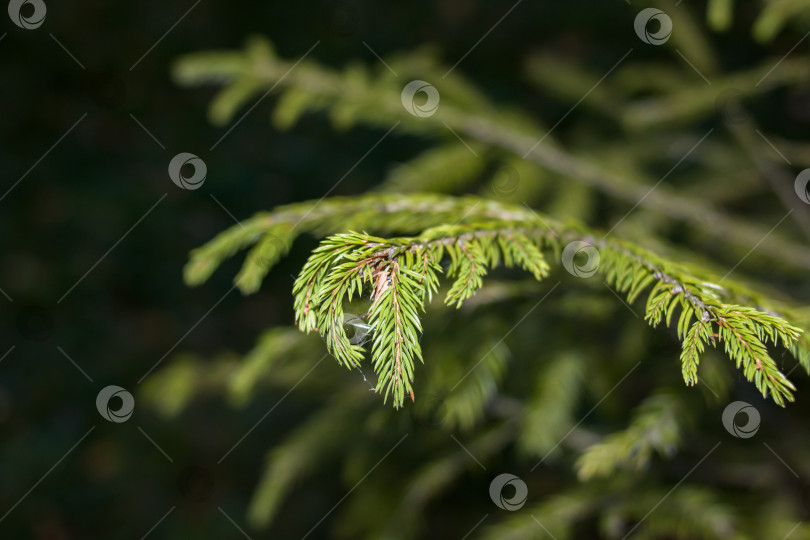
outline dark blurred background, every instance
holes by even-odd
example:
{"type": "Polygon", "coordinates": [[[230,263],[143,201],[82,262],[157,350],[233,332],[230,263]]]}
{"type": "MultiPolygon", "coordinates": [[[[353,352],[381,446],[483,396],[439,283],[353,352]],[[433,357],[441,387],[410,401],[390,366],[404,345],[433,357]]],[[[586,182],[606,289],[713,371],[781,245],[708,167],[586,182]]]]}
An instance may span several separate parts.
{"type": "MultiPolygon", "coordinates": [[[[218,506],[239,522],[255,485],[257,470],[275,433],[296,423],[295,399],[282,415],[271,415],[219,466],[215,461],[259,420],[277,395],[236,412],[216,401],[200,403],[175,421],[164,421],[136,403],[133,417],[125,423],[106,422],[96,410],[95,397],[104,386],[118,385],[137,395],[139,380],[160,361],[163,367],[178,352],[246,351],[266,326],[291,323],[293,278],[312,243],[302,242],[271,274],[261,293],[244,298],[230,288],[239,262],[231,261],[204,286],[189,290],[181,280],[188,252],[238,220],[283,203],[320,197],[379,139],[379,131],[359,127],[337,136],[323,119],[308,116],[290,132],[279,133],[268,124],[272,93],[211,150],[228,129],[210,126],[205,113],[214,89],[181,89],[170,80],[170,65],[179,55],[200,50],[237,48],[254,32],[270,37],[282,57],[297,58],[319,39],[313,58],[339,67],[351,59],[377,63],[364,41],[382,56],[432,43],[451,66],[514,4],[476,0],[385,2],[165,2],[159,3],[47,2],[47,17],[40,28],[24,31],[3,15],[0,25],[0,226],[3,231],[0,248],[0,393],[0,538],[66,539],[77,538],[241,538],[218,506]],[[203,189],[183,192],[171,182],[166,171],[171,157],[186,151],[204,158],[209,172],[203,189]]],[[[559,118],[570,105],[547,103],[527,85],[521,67],[526,54],[542,44],[602,71],[631,46],[639,48],[638,56],[663,54],[661,50],[642,49],[628,27],[635,10],[622,2],[578,1],[573,3],[524,2],[457,67],[495,101],[507,101],[549,119],[559,118]]],[[[334,194],[358,194],[377,183],[391,165],[412,156],[426,144],[412,137],[395,137],[380,146],[340,184],[334,194]]],[[[759,48],[738,46],[733,30],[716,42],[729,64],[765,55],[759,48]]],[[[303,501],[289,507],[291,513],[308,511],[303,501]]]]}

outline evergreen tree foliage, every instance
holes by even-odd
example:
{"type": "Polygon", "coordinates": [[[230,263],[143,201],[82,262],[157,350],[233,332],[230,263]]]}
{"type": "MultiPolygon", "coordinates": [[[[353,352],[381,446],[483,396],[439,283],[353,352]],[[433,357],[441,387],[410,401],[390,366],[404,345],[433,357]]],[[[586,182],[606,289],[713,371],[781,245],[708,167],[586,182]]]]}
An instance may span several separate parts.
{"type": "Polygon", "coordinates": [[[406,395],[413,394],[414,359],[422,360],[420,314],[438,290],[440,274],[453,279],[444,303],[458,308],[481,288],[489,270],[499,266],[522,268],[539,281],[547,276],[550,268],[543,251],[560,254],[564,246],[576,242],[598,249],[599,271],[606,283],[625,295],[630,304],[647,291],[645,318],[652,326],[676,324],[678,338],[683,340],[682,371],[686,384],[696,385],[699,357],[707,345],[722,344],[727,354],[762,393],[781,405],[793,398],[794,385],[780,372],[765,343],[792,350],[807,371],[808,349],[802,330],[775,313],[790,313],[789,308],[728,280],[719,286],[719,277],[663,258],[630,243],[603,237],[578,225],[562,225],[531,210],[477,198],[428,195],[372,195],[297,204],[252,218],[246,226],[236,225],[193,253],[185,274],[189,283],[200,284],[230,253],[254,245],[234,283],[245,293],[254,292],[274,261],[281,257],[297,233],[333,230],[340,227],[385,231],[407,231],[434,224],[413,237],[383,238],[355,232],[334,233],[321,242],[302,269],[294,285],[296,321],[303,332],[320,332],[331,355],[346,368],[360,367],[367,349],[349,339],[345,306],[365,295],[371,303],[364,315],[371,337],[371,361],[378,378],[377,390],[400,408],[406,395]]]}
{"type": "MultiPolygon", "coordinates": [[[[232,284],[245,294],[254,294],[304,234],[319,239],[292,285],[294,327],[269,329],[245,356],[182,357],[145,383],[147,397],[166,415],[178,414],[198,393],[219,391],[237,406],[256,401],[265,388],[296,392],[312,408],[310,418],[270,448],[248,515],[253,526],[270,526],[298,482],[334,466],[341,455],[346,488],[363,483],[343,504],[332,528],[350,538],[423,538],[432,503],[464,491],[464,485],[486,486],[502,462],[521,464],[532,495],[522,511],[490,519],[473,533],[481,538],[657,538],[810,538],[810,529],[771,449],[726,438],[719,412],[740,392],[755,398],[738,379],[779,407],[802,396],[788,377],[797,365],[810,373],[810,311],[763,282],[775,262],[788,282],[810,268],[810,248],[789,233],[755,225],[724,209],[759,189],[739,157],[742,151],[769,178],[783,170],[765,144],[750,112],[728,106],[736,87],[751,89],[745,100],[808,80],[808,57],[799,55],[722,72],[705,34],[727,30],[735,14],[732,1],[711,0],[702,24],[690,6],[665,7],[687,41],[673,34],[672,46],[713,79],[709,86],[684,65],[634,60],[596,87],[600,74],[538,54],[526,62],[526,78],[565,103],[587,94],[585,126],[596,117],[601,133],[570,138],[565,144],[526,113],[492,101],[428,50],[385,58],[386,64],[328,67],[310,59],[283,59],[264,38],[251,38],[243,50],[195,53],[179,60],[173,74],[181,85],[221,85],[208,111],[212,122],[222,125],[271,92],[277,94],[271,119],[277,129],[292,129],[307,113],[326,114],[337,131],[362,126],[425,140],[425,150],[397,167],[370,193],[296,203],[264,211],[223,232],[193,252],[184,273],[188,285],[202,285],[231,257],[247,252],[232,284]],[[402,86],[411,79],[437,82],[442,98],[435,114],[413,115],[402,106],[402,86]],[[748,460],[769,461],[770,475],[746,479],[748,460]],[[620,217],[612,228],[591,224],[599,211],[620,217]],[[662,183],[688,157],[688,174],[677,172],[677,189],[662,183]],[[736,186],[708,184],[719,170],[735,178],[736,186]],[[749,258],[750,279],[728,268],[749,258]],[[408,456],[381,459],[402,444],[408,456]],[[672,246],[673,230],[681,232],[684,248],[672,246]],[[692,473],[707,458],[713,471],[692,473]]],[[[752,39],[768,43],[810,7],[804,0],[766,3],[751,28],[752,39]]],[[[459,538],[492,509],[483,487],[471,522],[453,523],[459,538]]],[[[778,143],[796,163],[810,164],[806,147],[783,138],[778,143]]],[[[800,229],[807,224],[802,208],[793,218],[800,229]]]]}

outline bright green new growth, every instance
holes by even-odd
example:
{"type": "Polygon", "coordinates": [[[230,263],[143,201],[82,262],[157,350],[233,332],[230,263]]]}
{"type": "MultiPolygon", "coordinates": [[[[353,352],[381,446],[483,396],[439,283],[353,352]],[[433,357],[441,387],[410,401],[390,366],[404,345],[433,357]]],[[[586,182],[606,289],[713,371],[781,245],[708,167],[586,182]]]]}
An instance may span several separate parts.
{"type": "Polygon", "coordinates": [[[373,331],[372,362],[379,379],[377,390],[393,396],[394,406],[401,406],[406,394],[413,396],[414,357],[422,360],[419,336],[422,330],[418,314],[438,289],[442,261],[446,255],[451,261],[446,276],[455,278],[445,301],[458,307],[481,287],[488,268],[497,266],[501,260],[506,267],[517,266],[529,271],[539,280],[547,274],[548,266],[539,250],[519,229],[498,227],[500,222],[478,224],[436,227],[426,230],[417,238],[384,239],[356,233],[347,233],[331,236],[316,249],[304,267],[294,286],[296,317],[299,326],[304,332],[319,331],[325,337],[328,349],[340,363],[348,367],[359,366],[366,350],[348,340],[344,327],[343,301],[350,301],[367,287],[372,302],[370,312],[360,318],[368,318],[373,331]]]}
{"type": "MultiPolygon", "coordinates": [[[[720,346],[762,394],[780,405],[793,400],[794,386],[778,368],[767,346],[788,348],[806,370],[810,368],[809,343],[799,327],[805,320],[786,306],[696,266],[673,262],[638,246],[570,224],[563,224],[523,207],[476,197],[452,197],[418,193],[394,195],[375,194],[295,204],[259,215],[224,233],[194,253],[185,273],[190,285],[204,281],[224,258],[255,243],[235,283],[246,294],[257,290],[270,267],[285,254],[297,235],[306,232],[326,238],[308,260],[294,286],[296,321],[301,331],[321,333],[329,353],[348,369],[360,366],[368,354],[378,379],[375,390],[401,408],[407,395],[416,398],[413,386],[416,359],[422,363],[420,314],[438,291],[440,276],[451,280],[444,301],[458,308],[479,290],[487,273],[499,265],[520,267],[541,281],[567,244],[579,240],[597,248],[600,256],[599,276],[631,302],[646,293],[645,319],[653,326],[674,324],[682,344],[681,363],[685,384],[697,385],[699,360],[707,345],[720,346]],[[369,351],[359,339],[350,337],[346,326],[366,325],[372,338],[369,351]],[[346,306],[362,297],[370,301],[370,308],[358,316],[344,311],[346,306]],[[377,237],[353,231],[369,231],[378,235],[411,234],[408,238],[377,237]]],[[[745,224],[730,220],[699,200],[631,183],[559,148],[526,116],[495,107],[458,75],[449,76],[425,53],[389,60],[397,73],[442,79],[442,109],[433,117],[413,117],[400,104],[401,80],[382,68],[374,76],[364,66],[352,65],[340,73],[305,60],[294,63],[279,58],[268,42],[255,37],[242,52],[201,53],[181,60],[174,73],[183,84],[225,83],[209,112],[214,123],[226,123],[243,104],[266,88],[279,88],[281,95],[273,117],[278,128],[290,128],[306,111],[326,111],[339,129],[362,123],[424,135],[460,133],[472,139],[471,151],[455,143],[437,147],[422,154],[405,170],[396,171],[381,185],[382,190],[412,191],[438,184],[449,190],[482,172],[485,161],[470,157],[496,149],[513,154],[505,161],[521,178],[537,175],[538,166],[696,225],[732,244],[748,246],[752,237],[765,235],[745,224]]],[[[771,236],[767,254],[798,266],[810,265],[810,253],[771,236]]],[[[773,87],[789,83],[805,71],[791,63],[774,72],[767,83],[773,87]]],[[[715,106],[714,90],[710,97],[690,102],[687,117],[704,115],[715,106]]],[[[625,122],[656,117],[649,110],[637,111],[630,104],[625,122]]],[[[492,191],[510,191],[509,180],[493,178],[492,191]]],[[[766,67],[744,76],[758,79],[766,67]]],[[[699,87],[693,91],[697,97],[706,91],[699,87]]]]}
{"type": "Polygon", "coordinates": [[[684,343],[681,359],[684,380],[689,386],[698,383],[697,366],[706,345],[721,346],[748,380],[780,406],[793,399],[794,387],[768,352],[767,344],[791,350],[806,370],[810,356],[801,329],[786,321],[786,308],[728,280],[719,285],[717,278],[699,270],[666,259],[630,243],[598,235],[577,225],[566,225],[522,207],[476,198],[420,194],[391,196],[377,194],[290,205],[256,217],[225,232],[193,253],[186,270],[186,280],[193,285],[204,281],[226,256],[255,243],[235,282],[246,293],[254,291],[272,263],[280,258],[298,233],[309,231],[326,236],[339,227],[373,230],[385,233],[421,230],[417,236],[385,238],[354,232],[331,233],[313,252],[294,284],[296,322],[303,332],[320,332],[330,353],[346,368],[360,367],[368,353],[377,379],[376,391],[391,397],[395,407],[401,407],[409,394],[414,399],[413,380],[416,360],[422,361],[420,315],[439,288],[441,274],[452,280],[444,301],[458,308],[479,290],[488,271],[499,266],[522,268],[540,281],[550,273],[546,253],[556,260],[567,243],[580,240],[597,248],[601,258],[597,273],[631,303],[647,292],[645,319],[653,326],[675,324],[678,338],[684,343]],[[348,336],[346,306],[365,296],[371,301],[368,312],[359,316],[368,323],[372,337],[370,352],[348,336]]]}
{"type": "MultiPolygon", "coordinates": [[[[792,41],[732,70],[713,50],[693,5],[671,3],[664,7],[677,29],[653,59],[639,46],[606,78],[610,59],[572,61],[543,46],[524,60],[522,76],[537,90],[516,111],[500,80],[483,84],[500,102],[489,99],[474,85],[427,48],[384,57],[387,67],[369,55],[342,68],[314,61],[326,44],[304,58],[280,57],[264,39],[253,39],[241,50],[194,53],[178,61],[173,74],[180,84],[218,87],[209,115],[220,126],[274,103],[271,118],[277,129],[288,129],[310,112],[329,119],[341,131],[362,124],[378,131],[388,148],[403,135],[419,141],[423,150],[394,165],[368,195],[294,204],[252,217],[195,251],[185,273],[189,284],[204,282],[224,259],[246,248],[248,255],[235,283],[245,293],[254,292],[299,235],[312,235],[338,251],[317,250],[296,285],[297,324],[325,336],[304,335],[297,327],[271,328],[245,355],[227,352],[201,358],[186,354],[146,381],[144,395],[168,416],[192,405],[192,398],[219,393],[231,404],[307,407],[309,414],[272,444],[247,515],[254,527],[273,524],[285,500],[307,484],[340,475],[347,489],[363,482],[344,502],[332,530],[346,538],[419,538],[429,534],[430,508],[453,496],[466,517],[474,507],[492,515],[484,484],[497,463],[530,473],[530,498],[522,511],[492,516],[474,532],[481,538],[578,538],[589,522],[606,538],[810,538],[786,465],[804,464],[800,431],[782,448],[726,436],[719,423],[720,409],[736,395],[753,402],[737,384],[745,376],[778,404],[792,399],[792,386],[777,369],[794,370],[784,347],[807,369],[809,310],[784,302],[766,285],[747,285],[720,275],[744,258],[750,275],[786,274],[771,281],[782,288],[802,280],[810,266],[809,246],[780,224],[767,178],[786,161],[808,168],[807,146],[757,116],[755,106],[807,81],[810,63],[800,47],[783,57],[792,41]],[[432,116],[416,118],[403,108],[399,94],[410,79],[429,81],[441,92],[441,104],[432,116]],[[575,240],[599,249],[599,273],[589,279],[572,278],[560,268],[561,250],[575,240]],[[503,269],[505,251],[495,239],[508,229],[522,234],[522,265],[535,263],[541,282],[503,269]],[[653,326],[665,322],[679,338],[682,377],[694,390],[685,392],[677,377],[673,344],[649,331],[611,293],[616,291],[653,326]],[[546,217],[551,214],[589,223],[610,223],[632,207],[607,235],[546,217]],[[367,381],[395,405],[408,401],[410,383],[416,399],[403,411],[380,406],[367,381]],[[418,320],[396,319],[391,306],[406,295],[418,320]],[[762,200],[762,219],[755,223],[732,210],[762,200]],[[442,258],[424,260],[429,241],[447,242],[442,258]],[[465,234],[476,241],[464,258],[458,242],[465,234]],[[555,131],[551,123],[572,107],[578,109],[555,131]],[[482,198],[425,194],[478,193],[482,198]],[[751,470],[763,471],[751,492],[751,470]],[[331,293],[342,294],[344,302],[329,304],[331,293]],[[690,478],[683,472],[708,460],[690,478]],[[394,272],[406,283],[383,280],[394,272]],[[538,110],[524,108],[536,95],[538,110]],[[681,252],[666,242],[677,237],[681,252]],[[350,274],[362,262],[365,273],[350,274]]],[[[795,7],[807,1],[765,2],[754,29],[758,39],[773,37],[788,20],[804,34],[807,23],[796,25],[795,7]]],[[[712,28],[739,28],[745,11],[728,0],[709,0],[707,17],[712,28]]],[[[781,436],[787,427],[771,416],[760,431],[781,436]]],[[[791,218],[801,224],[806,214],[795,200],[791,218]]],[[[779,416],[800,422],[800,406],[779,416]]],[[[462,517],[442,505],[442,520],[462,517]]]]}

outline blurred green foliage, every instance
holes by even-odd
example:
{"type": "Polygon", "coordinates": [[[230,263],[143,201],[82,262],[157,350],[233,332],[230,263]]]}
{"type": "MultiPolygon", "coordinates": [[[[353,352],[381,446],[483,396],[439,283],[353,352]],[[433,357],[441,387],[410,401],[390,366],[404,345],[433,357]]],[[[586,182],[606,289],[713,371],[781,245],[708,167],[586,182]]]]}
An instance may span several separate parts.
{"type": "MultiPolygon", "coordinates": [[[[424,366],[416,374],[417,401],[399,412],[382,406],[369,370],[347,372],[326,356],[323,341],[292,329],[292,284],[315,241],[297,242],[267,276],[253,276],[254,295],[239,298],[229,281],[240,269],[230,261],[204,286],[187,290],[180,274],[190,252],[239,220],[286,203],[331,195],[411,191],[479,194],[570,219],[734,278],[806,315],[809,216],[792,189],[796,172],[810,166],[808,41],[810,2],[799,0],[656,3],[673,20],[673,33],[664,46],[647,45],[633,32],[633,20],[648,2],[502,3],[447,0],[435,3],[198,4],[49,6],[46,22],[39,30],[22,30],[8,20],[0,32],[3,184],[0,220],[6,231],[0,286],[6,294],[0,367],[0,537],[7,538],[236,538],[243,527],[253,537],[346,537],[625,538],[808,538],[805,376],[794,371],[798,402],[781,409],[763,400],[719,351],[710,350],[700,365],[701,384],[687,390],[677,370],[680,347],[674,336],[645,326],[638,303],[625,307],[602,283],[558,275],[560,290],[534,309],[549,287],[505,271],[460,309],[430,309],[423,323],[424,366]],[[294,91],[266,93],[268,79],[244,80],[227,94],[175,87],[169,68],[180,55],[214,49],[238,52],[250,35],[266,35],[290,65],[318,42],[301,67],[333,66],[288,73],[294,91]],[[376,147],[393,122],[375,106],[402,108],[379,88],[359,94],[368,82],[399,88],[412,78],[429,81],[462,110],[445,127],[409,117],[376,147]],[[202,190],[181,192],[165,174],[172,155],[190,151],[204,158],[210,173],[202,190]],[[94,407],[98,390],[112,383],[127,388],[137,396],[134,417],[120,424],[105,421],[94,407]],[[723,429],[721,411],[734,400],[748,401],[761,413],[761,427],[752,439],[735,438],[723,429]],[[494,476],[512,472],[529,485],[526,506],[513,513],[495,506],[487,490],[494,476]],[[330,84],[304,92],[298,73],[325,73],[330,84]],[[450,389],[479,358],[482,363],[458,388],[450,389]]],[[[181,83],[194,80],[188,63],[172,72],[181,83]]],[[[796,363],[787,355],[775,358],[787,373],[796,363]]]]}

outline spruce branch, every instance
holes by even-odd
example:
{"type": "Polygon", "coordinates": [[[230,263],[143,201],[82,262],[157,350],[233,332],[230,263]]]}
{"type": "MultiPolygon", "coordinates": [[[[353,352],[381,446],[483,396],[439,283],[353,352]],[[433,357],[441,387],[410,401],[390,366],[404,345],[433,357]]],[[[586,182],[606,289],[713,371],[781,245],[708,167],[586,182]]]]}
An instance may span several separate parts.
{"type": "MultiPolygon", "coordinates": [[[[800,328],[786,319],[806,320],[789,307],[728,279],[720,286],[716,277],[697,266],[674,262],[627,241],[599,235],[577,224],[564,224],[526,208],[473,197],[454,197],[422,194],[402,195],[373,194],[290,205],[248,220],[246,228],[234,227],[192,253],[186,275],[190,283],[201,283],[225,257],[254,243],[268,247],[262,232],[275,238],[284,232],[290,240],[305,230],[323,236],[348,227],[386,233],[417,232],[417,236],[388,238],[355,232],[338,232],[324,239],[307,261],[293,287],[296,322],[303,332],[317,331],[324,337],[328,351],[347,369],[361,365],[367,351],[347,335],[344,305],[365,295],[372,303],[367,316],[372,337],[371,363],[378,378],[376,389],[399,408],[413,391],[415,360],[423,361],[419,340],[422,329],[419,315],[438,290],[440,273],[452,280],[444,301],[458,308],[479,290],[488,271],[498,266],[517,266],[540,280],[549,275],[548,253],[555,257],[571,242],[584,242],[599,250],[601,263],[597,269],[606,282],[632,302],[648,289],[645,316],[651,326],[676,323],[676,335],[683,343],[681,362],[685,383],[696,384],[699,358],[706,344],[722,344],[727,354],[764,396],[770,396],[779,406],[793,399],[794,385],[781,373],[768,351],[767,344],[791,351],[807,370],[807,341],[800,328]]],[[[270,241],[271,253],[265,253],[265,260],[275,261],[289,245],[270,241]]]]}
{"type": "MultiPolygon", "coordinates": [[[[181,58],[174,67],[175,80],[184,85],[214,84],[224,86],[209,110],[211,118],[217,124],[225,124],[238,109],[270,86],[283,94],[273,116],[277,128],[289,128],[306,112],[327,112],[337,128],[345,129],[359,123],[386,128],[397,122],[401,129],[420,136],[452,138],[447,128],[484,146],[527,159],[555,174],[596,189],[610,196],[689,224],[718,238],[746,249],[751,247],[751,238],[762,238],[767,231],[727,215],[699,197],[687,197],[664,186],[649,191],[655,178],[630,178],[612,171],[608,164],[594,160],[592,150],[574,152],[561,149],[547,131],[523,114],[492,104],[457,73],[444,77],[445,70],[426,52],[390,58],[388,63],[399,73],[442,80],[440,112],[432,116],[416,118],[405,111],[401,104],[401,82],[383,67],[375,72],[359,65],[350,65],[341,72],[306,60],[292,70],[293,63],[278,57],[270,43],[261,38],[252,38],[243,51],[213,51],[197,53],[181,58]]],[[[775,233],[770,236],[770,241],[759,248],[762,253],[802,268],[810,268],[810,250],[775,233]]],[[[788,59],[774,72],[764,90],[804,80],[807,72],[806,59],[788,59]]],[[[696,98],[685,105],[690,112],[696,108],[700,114],[713,110],[716,97],[714,90],[703,87],[696,98]]],[[[748,88],[755,75],[760,76],[774,65],[766,61],[752,73],[742,73],[731,81],[748,88]]],[[[639,110],[645,119],[653,113],[647,110],[650,99],[626,106],[629,112],[639,110]]],[[[672,105],[666,96],[661,99],[666,115],[679,110],[680,104],[672,105]]]]}

